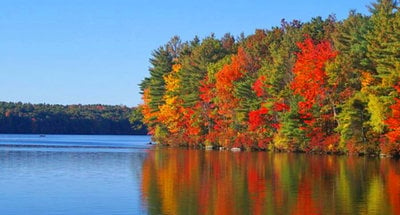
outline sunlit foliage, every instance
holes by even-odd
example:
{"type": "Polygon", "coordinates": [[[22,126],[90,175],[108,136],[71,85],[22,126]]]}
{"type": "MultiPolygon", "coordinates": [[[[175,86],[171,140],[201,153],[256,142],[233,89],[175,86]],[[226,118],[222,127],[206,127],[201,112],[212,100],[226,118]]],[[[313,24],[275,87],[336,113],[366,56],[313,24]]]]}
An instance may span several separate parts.
{"type": "Polygon", "coordinates": [[[351,11],[346,19],[337,21],[333,15],[326,18],[317,17],[306,23],[295,20],[289,22],[282,20],[280,27],[274,27],[268,30],[257,29],[254,34],[235,38],[228,34],[219,40],[212,34],[202,40],[196,37],[192,41],[182,42],[176,35],[165,45],[154,51],[151,60],[150,77],[143,80],[141,86],[144,102],[141,107],[143,118],[154,140],[160,144],[202,147],[238,147],[249,150],[306,151],[336,153],[399,154],[399,94],[397,90],[400,79],[400,17],[397,3],[392,0],[379,0],[370,6],[371,15],[364,15],[351,11]]]}

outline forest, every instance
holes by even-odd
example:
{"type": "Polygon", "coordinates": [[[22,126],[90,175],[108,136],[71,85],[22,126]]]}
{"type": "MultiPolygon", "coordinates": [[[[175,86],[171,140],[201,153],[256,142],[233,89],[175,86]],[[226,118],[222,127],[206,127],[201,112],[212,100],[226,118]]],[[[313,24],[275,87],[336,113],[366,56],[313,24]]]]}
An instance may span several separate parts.
{"type": "Polygon", "coordinates": [[[172,146],[241,148],[247,150],[264,150],[298,152],[399,155],[400,151],[400,15],[398,5],[394,0],[379,0],[369,6],[370,14],[366,15],[351,11],[346,19],[338,20],[332,15],[326,18],[316,17],[307,22],[281,20],[281,25],[270,29],[257,29],[252,35],[235,37],[228,33],[219,39],[213,34],[203,39],[196,37],[190,41],[183,41],[177,36],[172,37],[170,41],[153,51],[151,59],[150,76],[144,79],[140,85],[144,103],[138,106],[144,122],[148,127],[149,132],[157,143],[172,146]]]}
{"type": "Polygon", "coordinates": [[[135,111],[135,108],[131,108],[124,106],[98,105],[61,105],[39,104],[4,102],[0,102],[0,133],[49,134],[146,134],[147,131],[140,121],[130,120],[131,113],[135,111]]]}

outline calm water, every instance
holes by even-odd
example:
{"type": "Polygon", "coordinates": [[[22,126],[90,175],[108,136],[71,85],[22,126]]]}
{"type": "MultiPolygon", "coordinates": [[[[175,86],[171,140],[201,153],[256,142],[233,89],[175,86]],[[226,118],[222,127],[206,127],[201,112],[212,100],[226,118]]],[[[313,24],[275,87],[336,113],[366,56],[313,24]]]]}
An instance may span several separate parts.
{"type": "Polygon", "coordinates": [[[143,207],[140,188],[143,160],[145,159],[148,146],[146,144],[150,138],[146,136],[94,136],[72,135],[46,135],[46,137],[39,137],[39,135],[0,135],[0,215],[13,215],[66,214],[71,215],[80,214],[85,215],[94,214],[98,215],[105,214],[147,214],[147,209],[143,207]]]}
{"type": "Polygon", "coordinates": [[[239,152],[241,153],[160,148],[151,148],[145,143],[149,142],[149,136],[94,136],[72,135],[49,135],[42,137],[35,135],[0,135],[0,214],[116,214],[246,214],[400,214],[400,162],[396,160],[295,154],[274,154],[262,152],[239,152]]]}
{"type": "Polygon", "coordinates": [[[297,214],[400,214],[400,162],[388,159],[373,159],[369,158],[308,155],[300,154],[274,154],[262,152],[245,152],[235,153],[231,152],[201,151],[173,149],[150,150],[143,163],[142,176],[142,185],[143,198],[150,214],[297,214]]]}

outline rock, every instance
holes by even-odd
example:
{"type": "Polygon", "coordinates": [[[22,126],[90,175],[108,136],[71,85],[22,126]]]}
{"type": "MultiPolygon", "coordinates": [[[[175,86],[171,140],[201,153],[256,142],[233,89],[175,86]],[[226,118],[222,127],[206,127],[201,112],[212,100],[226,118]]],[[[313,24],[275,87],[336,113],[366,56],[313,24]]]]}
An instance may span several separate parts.
{"type": "Polygon", "coordinates": [[[379,156],[382,158],[388,158],[393,157],[389,154],[380,153],[379,156]]]}
{"type": "Polygon", "coordinates": [[[205,146],[205,150],[212,150],[213,148],[213,146],[205,146]]]}
{"type": "Polygon", "coordinates": [[[232,152],[237,152],[241,151],[241,149],[236,147],[234,147],[232,148],[231,149],[232,152]]]}

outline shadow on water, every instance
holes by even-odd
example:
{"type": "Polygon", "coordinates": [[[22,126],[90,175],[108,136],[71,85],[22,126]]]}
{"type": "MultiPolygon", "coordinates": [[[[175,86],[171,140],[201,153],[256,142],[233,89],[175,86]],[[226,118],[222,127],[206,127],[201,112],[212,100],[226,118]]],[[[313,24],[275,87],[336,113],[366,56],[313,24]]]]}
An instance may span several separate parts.
{"type": "Polygon", "coordinates": [[[234,153],[227,151],[204,151],[168,148],[159,149],[155,148],[150,150],[143,164],[141,185],[142,193],[142,199],[150,214],[400,214],[400,164],[399,160],[383,159],[374,159],[363,157],[327,156],[296,154],[276,154],[261,152],[248,152],[234,153]]]}

